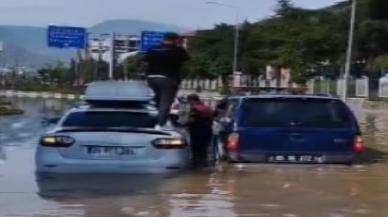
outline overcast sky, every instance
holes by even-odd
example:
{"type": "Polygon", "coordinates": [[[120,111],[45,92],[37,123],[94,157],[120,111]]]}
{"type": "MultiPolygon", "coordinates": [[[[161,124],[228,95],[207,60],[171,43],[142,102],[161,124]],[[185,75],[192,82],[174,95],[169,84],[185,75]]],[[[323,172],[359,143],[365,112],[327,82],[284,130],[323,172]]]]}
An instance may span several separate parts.
{"type": "MultiPolygon", "coordinates": [[[[22,25],[45,26],[49,24],[64,25],[72,25],[88,27],[105,20],[114,19],[133,19],[153,21],[194,29],[208,27],[216,23],[225,22],[230,23],[234,23],[234,9],[205,4],[206,0],[0,0],[0,24],[17,25],[22,25]]],[[[254,21],[271,15],[276,4],[276,0],[217,0],[218,2],[237,6],[240,11],[240,18],[254,21]]],[[[309,8],[317,8],[330,5],[340,0],[294,0],[297,6],[309,8]]]]}

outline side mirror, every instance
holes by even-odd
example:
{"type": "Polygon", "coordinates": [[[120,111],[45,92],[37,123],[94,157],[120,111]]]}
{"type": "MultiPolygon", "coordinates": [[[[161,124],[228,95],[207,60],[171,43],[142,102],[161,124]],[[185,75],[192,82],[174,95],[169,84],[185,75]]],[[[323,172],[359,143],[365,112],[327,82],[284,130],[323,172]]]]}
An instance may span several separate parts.
{"type": "Polygon", "coordinates": [[[57,124],[59,122],[60,118],[61,117],[55,117],[53,118],[45,118],[41,121],[41,125],[44,127],[48,127],[48,126],[57,124]]]}

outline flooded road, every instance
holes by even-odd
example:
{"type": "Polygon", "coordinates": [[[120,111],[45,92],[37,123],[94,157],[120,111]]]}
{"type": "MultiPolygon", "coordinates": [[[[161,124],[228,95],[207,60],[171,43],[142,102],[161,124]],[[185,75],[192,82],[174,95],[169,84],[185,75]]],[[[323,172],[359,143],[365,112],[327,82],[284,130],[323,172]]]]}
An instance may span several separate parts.
{"type": "Polygon", "coordinates": [[[363,110],[359,105],[354,105],[354,109],[360,121],[369,150],[362,158],[362,164],[351,166],[303,166],[287,165],[225,166],[214,169],[161,176],[127,175],[41,177],[37,179],[34,174],[34,152],[39,135],[46,130],[40,125],[41,117],[58,115],[73,103],[62,101],[47,101],[27,99],[19,99],[14,102],[27,111],[23,116],[0,117],[0,216],[32,216],[36,217],[73,216],[108,217],[113,216],[174,217],[273,217],[335,217],[366,216],[381,217],[388,216],[388,161],[385,153],[388,153],[388,112],[363,110]]]}

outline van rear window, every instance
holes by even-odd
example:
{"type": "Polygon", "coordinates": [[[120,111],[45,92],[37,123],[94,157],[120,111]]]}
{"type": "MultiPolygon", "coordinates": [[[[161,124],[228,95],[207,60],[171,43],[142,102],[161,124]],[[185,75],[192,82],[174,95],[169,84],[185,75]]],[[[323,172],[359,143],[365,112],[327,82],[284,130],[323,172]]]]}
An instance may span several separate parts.
{"type": "Polygon", "coordinates": [[[249,99],[245,100],[242,106],[242,114],[241,125],[244,127],[268,128],[279,127],[292,127],[315,128],[349,128],[353,122],[345,104],[338,100],[324,99],[300,98],[269,98],[267,99],[249,99]]]}

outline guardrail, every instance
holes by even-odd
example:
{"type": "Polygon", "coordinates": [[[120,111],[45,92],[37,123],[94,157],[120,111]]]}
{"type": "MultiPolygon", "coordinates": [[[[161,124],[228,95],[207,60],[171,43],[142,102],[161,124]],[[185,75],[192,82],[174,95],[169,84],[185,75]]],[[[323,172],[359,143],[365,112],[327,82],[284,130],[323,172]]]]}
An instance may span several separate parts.
{"type": "MultiPolygon", "coordinates": [[[[316,78],[310,80],[306,82],[306,92],[310,94],[322,94],[343,95],[343,87],[345,83],[343,79],[338,79],[334,80],[321,78],[316,78]]],[[[268,80],[257,78],[252,78],[251,80],[247,79],[233,84],[234,89],[280,88],[297,88],[299,85],[292,83],[287,80],[275,80],[277,79],[268,80]]],[[[211,79],[189,79],[182,82],[181,88],[185,90],[191,90],[200,92],[205,91],[215,92],[221,90],[223,87],[220,79],[209,80],[211,79]]],[[[348,83],[348,95],[351,97],[370,98],[371,94],[371,88],[370,84],[371,80],[366,77],[362,78],[350,79],[348,83]]],[[[379,97],[384,98],[388,98],[388,82],[380,82],[379,89],[379,97]]]]}
{"type": "Polygon", "coordinates": [[[35,92],[25,91],[5,90],[0,90],[0,96],[6,97],[11,98],[9,97],[28,98],[34,98],[53,99],[65,99],[72,100],[83,99],[83,95],[67,94],[58,93],[48,92],[35,92]]]}
{"type": "MultiPolygon", "coordinates": [[[[349,97],[370,98],[388,99],[388,78],[386,77],[379,79],[372,80],[366,77],[362,78],[349,80],[348,85],[349,97]]],[[[305,87],[308,94],[322,94],[343,95],[343,90],[344,80],[342,79],[333,80],[321,78],[316,78],[307,82],[305,87]]],[[[182,91],[201,92],[213,95],[223,89],[223,85],[221,79],[191,79],[183,81],[181,87],[182,91]]],[[[248,89],[267,88],[296,88],[299,86],[286,80],[266,80],[252,77],[252,80],[245,79],[237,84],[233,83],[235,90],[241,89],[250,90],[248,89]]],[[[9,97],[46,98],[76,100],[83,99],[83,95],[67,94],[51,92],[21,91],[13,90],[0,90],[0,96],[9,97]]]]}

